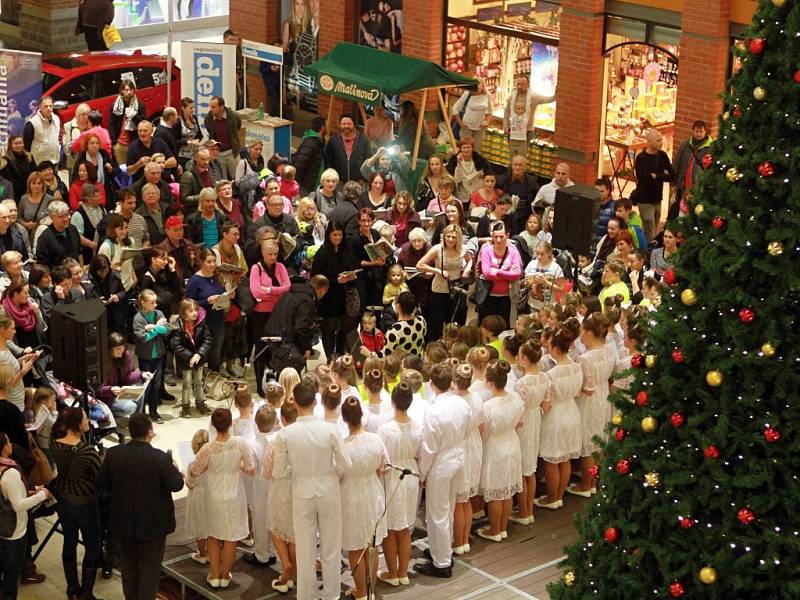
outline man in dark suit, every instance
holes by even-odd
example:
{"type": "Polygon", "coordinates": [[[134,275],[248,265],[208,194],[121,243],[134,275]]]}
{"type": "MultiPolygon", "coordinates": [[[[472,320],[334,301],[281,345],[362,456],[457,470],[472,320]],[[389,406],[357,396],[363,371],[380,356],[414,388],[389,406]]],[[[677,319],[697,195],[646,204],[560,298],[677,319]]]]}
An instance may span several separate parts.
{"type": "Polygon", "coordinates": [[[122,556],[121,565],[124,596],[126,600],[152,600],[156,596],[167,535],[175,530],[176,526],[172,493],[183,489],[183,477],[168,454],[149,445],[154,435],[150,418],[145,413],[137,413],[130,417],[129,428],[132,439],[128,444],[117,446],[108,450],[99,478],[99,487],[111,495],[109,526],[118,539],[122,556]]]}

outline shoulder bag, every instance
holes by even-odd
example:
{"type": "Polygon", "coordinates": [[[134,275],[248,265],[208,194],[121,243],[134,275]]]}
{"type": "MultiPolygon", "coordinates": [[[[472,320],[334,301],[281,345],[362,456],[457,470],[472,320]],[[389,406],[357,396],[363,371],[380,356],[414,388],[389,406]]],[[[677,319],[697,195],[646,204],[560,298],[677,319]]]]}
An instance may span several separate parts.
{"type": "MultiPolygon", "coordinates": [[[[17,514],[7,497],[0,490],[0,537],[7,538],[13,534],[17,525],[17,514]]],[[[6,467],[0,474],[0,480],[7,471],[14,467],[6,467]]]]}
{"type": "Polygon", "coordinates": [[[30,452],[35,462],[28,479],[31,485],[36,486],[46,485],[55,478],[55,474],[46,456],[42,450],[38,445],[33,435],[29,431],[28,435],[30,452]]]}
{"type": "MultiPolygon", "coordinates": [[[[482,274],[479,274],[476,280],[473,295],[471,299],[475,304],[479,306],[483,305],[488,298],[490,294],[492,286],[492,282],[483,278],[482,274]]],[[[498,268],[501,268],[508,254],[508,246],[507,246],[499,264],[498,268]]],[[[478,268],[480,268],[480,260],[478,263],[478,268]]],[[[478,255],[478,260],[480,257],[480,252],[478,255]]]]}

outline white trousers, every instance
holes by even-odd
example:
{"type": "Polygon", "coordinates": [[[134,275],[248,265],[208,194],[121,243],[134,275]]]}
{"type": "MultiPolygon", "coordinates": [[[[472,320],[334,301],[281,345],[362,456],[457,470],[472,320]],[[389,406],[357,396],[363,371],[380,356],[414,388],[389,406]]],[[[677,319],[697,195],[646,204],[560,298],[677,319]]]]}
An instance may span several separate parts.
{"type": "Polygon", "coordinates": [[[338,492],[329,496],[312,498],[299,498],[293,495],[293,524],[296,543],[297,565],[297,600],[337,600],[340,596],[341,574],[341,539],[342,535],[341,512],[341,499],[338,492]],[[321,597],[317,587],[315,562],[316,558],[317,529],[319,529],[319,555],[322,568],[323,588],[321,597]]]}
{"type": "Polygon", "coordinates": [[[464,472],[463,467],[463,452],[461,452],[462,461],[452,457],[441,461],[437,458],[427,476],[425,482],[426,504],[426,524],[431,555],[434,566],[441,568],[449,567],[452,556],[453,524],[456,491],[463,487],[464,472]]]}
{"type": "Polygon", "coordinates": [[[251,507],[255,557],[262,562],[266,562],[273,553],[270,533],[267,527],[268,517],[267,497],[269,488],[269,481],[259,478],[253,478],[253,495],[251,507]]]}

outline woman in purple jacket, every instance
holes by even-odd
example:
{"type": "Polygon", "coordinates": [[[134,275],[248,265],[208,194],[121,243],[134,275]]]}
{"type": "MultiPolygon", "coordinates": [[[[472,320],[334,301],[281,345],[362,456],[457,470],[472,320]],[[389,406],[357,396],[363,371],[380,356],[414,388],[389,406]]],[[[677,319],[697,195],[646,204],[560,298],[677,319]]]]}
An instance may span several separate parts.
{"type": "Polygon", "coordinates": [[[149,373],[142,373],[135,366],[133,358],[126,348],[126,340],[122,334],[114,332],[109,335],[109,350],[111,358],[110,369],[98,393],[98,398],[109,406],[115,417],[129,416],[137,412],[143,412],[144,393],[136,401],[117,398],[123,386],[142,384],[144,380],[149,379],[149,373]]]}

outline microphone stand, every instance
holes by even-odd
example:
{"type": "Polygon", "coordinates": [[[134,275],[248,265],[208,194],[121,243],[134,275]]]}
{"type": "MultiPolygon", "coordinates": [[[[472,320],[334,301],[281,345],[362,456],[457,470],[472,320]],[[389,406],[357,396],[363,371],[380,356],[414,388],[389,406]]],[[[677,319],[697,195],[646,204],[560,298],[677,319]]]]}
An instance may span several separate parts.
{"type": "Polygon", "coordinates": [[[384,467],[388,467],[387,471],[393,469],[401,472],[390,497],[385,503],[384,509],[375,524],[370,540],[362,552],[356,564],[357,569],[366,555],[367,561],[366,579],[367,599],[372,599],[373,589],[372,566],[373,561],[376,557],[377,543],[377,529],[381,521],[385,518],[388,508],[402,483],[406,475],[419,476],[415,473],[405,468],[399,467],[388,462],[384,467]]]}

